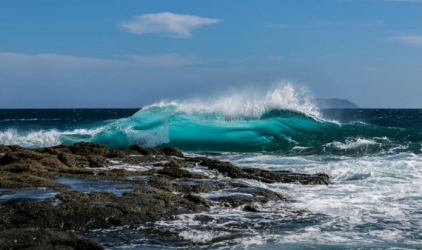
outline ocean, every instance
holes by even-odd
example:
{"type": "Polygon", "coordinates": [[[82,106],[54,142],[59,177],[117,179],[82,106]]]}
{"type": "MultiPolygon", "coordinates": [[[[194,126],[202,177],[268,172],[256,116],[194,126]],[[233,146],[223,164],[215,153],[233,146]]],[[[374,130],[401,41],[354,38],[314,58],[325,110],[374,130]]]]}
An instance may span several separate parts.
{"type": "MultiPolygon", "coordinates": [[[[306,173],[326,173],[332,178],[333,184],[326,186],[314,186],[291,184],[267,184],[250,180],[248,184],[263,187],[283,194],[289,198],[289,203],[268,203],[259,215],[247,213],[238,209],[228,210],[211,209],[206,215],[216,219],[211,223],[199,223],[193,220],[191,215],[182,216],[181,220],[157,222],[152,226],[157,229],[169,228],[182,239],[198,244],[180,248],[219,249],[422,249],[422,109],[331,109],[319,110],[312,105],[311,101],[298,99],[296,95],[287,95],[285,91],[276,91],[259,98],[247,98],[235,95],[211,101],[162,102],[139,109],[52,109],[0,110],[0,144],[16,144],[26,147],[40,147],[82,141],[101,143],[117,149],[127,148],[131,144],[138,143],[145,146],[174,146],[180,148],[188,155],[201,155],[227,161],[241,167],[252,167],[271,170],[287,170],[306,173]],[[298,216],[298,211],[309,211],[298,216]]],[[[83,232],[101,242],[115,245],[109,249],[160,249],[164,247],[179,246],[175,243],[164,243],[150,239],[141,239],[146,235],[126,232],[128,237],[121,237],[119,242],[110,242],[110,234],[124,234],[126,229],[115,229],[103,234],[98,232],[83,232]]]]}

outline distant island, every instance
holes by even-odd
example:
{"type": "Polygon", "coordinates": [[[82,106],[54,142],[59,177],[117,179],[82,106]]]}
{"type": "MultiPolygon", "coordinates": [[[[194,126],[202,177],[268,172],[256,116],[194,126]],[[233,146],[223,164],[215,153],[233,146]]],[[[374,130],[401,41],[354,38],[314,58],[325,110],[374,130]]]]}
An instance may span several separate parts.
{"type": "Polygon", "coordinates": [[[319,108],[324,109],[355,109],[360,108],[355,104],[353,103],[348,100],[335,98],[316,98],[318,99],[314,99],[314,102],[319,108]]]}

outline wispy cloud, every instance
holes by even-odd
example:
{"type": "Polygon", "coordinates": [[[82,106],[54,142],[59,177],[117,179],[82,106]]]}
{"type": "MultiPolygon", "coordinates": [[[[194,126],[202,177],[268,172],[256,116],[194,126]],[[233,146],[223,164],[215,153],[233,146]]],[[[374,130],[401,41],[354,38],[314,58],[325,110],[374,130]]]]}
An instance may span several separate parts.
{"type": "Polygon", "coordinates": [[[221,19],[199,17],[199,16],[188,15],[184,15],[176,14],[168,12],[153,14],[145,14],[136,16],[131,20],[118,25],[123,28],[129,32],[136,35],[140,35],[148,33],[157,33],[169,35],[173,37],[182,38],[188,38],[192,36],[192,29],[199,28],[205,25],[215,24],[221,22],[221,19]]]}
{"type": "Polygon", "coordinates": [[[133,56],[129,56],[129,58],[133,59],[136,63],[148,66],[165,67],[177,66],[192,65],[200,63],[200,59],[196,57],[191,55],[184,56],[177,54],[164,54],[166,55],[150,56],[139,56],[135,55],[133,56]]]}
{"type": "Polygon", "coordinates": [[[380,21],[368,22],[346,23],[327,22],[319,21],[317,22],[308,23],[302,24],[294,24],[284,23],[278,24],[274,23],[272,24],[268,24],[268,27],[273,28],[285,29],[304,28],[339,28],[352,27],[350,28],[357,27],[376,27],[383,26],[384,22],[380,21]]]}
{"type": "Polygon", "coordinates": [[[34,68],[55,69],[59,68],[66,69],[73,69],[78,68],[82,69],[105,68],[163,68],[185,66],[198,64],[202,62],[199,58],[191,55],[168,54],[149,56],[137,55],[133,55],[120,59],[106,59],[87,57],[79,57],[49,53],[35,54],[36,55],[3,52],[0,52],[0,70],[3,69],[19,68],[23,69],[28,68],[34,68]]]}
{"type": "Polygon", "coordinates": [[[405,44],[416,46],[422,46],[422,35],[414,35],[412,36],[402,36],[392,37],[391,40],[399,42],[405,44]]]}

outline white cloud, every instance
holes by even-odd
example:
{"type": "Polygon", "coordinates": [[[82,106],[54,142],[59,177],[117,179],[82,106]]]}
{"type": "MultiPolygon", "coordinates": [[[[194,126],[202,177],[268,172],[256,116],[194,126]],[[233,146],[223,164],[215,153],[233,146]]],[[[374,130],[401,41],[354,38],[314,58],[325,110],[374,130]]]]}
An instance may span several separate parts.
{"type": "Polygon", "coordinates": [[[192,30],[206,25],[213,24],[221,22],[221,19],[199,17],[199,16],[188,15],[184,15],[176,14],[168,12],[153,14],[147,14],[135,16],[132,20],[120,24],[120,26],[129,32],[136,35],[140,35],[148,33],[159,33],[169,35],[174,37],[183,38],[188,38],[192,36],[192,30]]]}
{"type": "Polygon", "coordinates": [[[417,46],[422,46],[422,35],[416,35],[412,36],[401,36],[390,38],[393,40],[402,43],[417,46]]]}

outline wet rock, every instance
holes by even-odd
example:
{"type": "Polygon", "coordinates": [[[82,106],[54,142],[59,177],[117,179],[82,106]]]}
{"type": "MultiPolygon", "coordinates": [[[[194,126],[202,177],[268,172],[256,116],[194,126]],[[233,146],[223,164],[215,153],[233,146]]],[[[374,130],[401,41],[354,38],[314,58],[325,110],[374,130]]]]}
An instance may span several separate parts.
{"type": "Polygon", "coordinates": [[[224,207],[237,207],[245,205],[258,204],[264,204],[270,201],[275,201],[284,202],[288,200],[280,194],[267,189],[256,187],[240,187],[226,190],[228,192],[232,193],[231,195],[215,197],[212,197],[211,200],[217,202],[224,207]]]}
{"type": "Polygon", "coordinates": [[[0,203],[0,229],[16,227],[60,229],[61,230],[76,230],[106,228],[117,226],[130,225],[134,225],[148,221],[165,220],[173,220],[175,215],[187,213],[193,213],[207,211],[209,207],[199,198],[187,197],[160,189],[149,186],[134,187],[133,191],[127,192],[120,196],[105,192],[95,192],[87,193],[80,191],[64,192],[55,196],[61,203],[55,203],[56,199],[50,199],[40,202],[27,199],[15,199],[0,203]]]}
{"type": "Polygon", "coordinates": [[[226,186],[224,185],[219,185],[203,184],[199,184],[197,185],[193,185],[192,188],[192,192],[199,193],[208,193],[210,192],[219,190],[224,188],[226,186]]]}
{"type": "Polygon", "coordinates": [[[192,173],[186,170],[179,168],[166,167],[156,172],[159,174],[168,176],[176,178],[181,178],[200,179],[206,179],[209,177],[200,174],[192,173]]]}
{"type": "Polygon", "coordinates": [[[255,187],[249,186],[251,187],[241,187],[228,190],[228,192],[237,193],[244,193],[257,199],[261,203],[266,203],[269,201],[281,201],[286,202],[287,200],[284,196],[278,193],[265,188],[255,187]]]}
{"type": "Polygon", "coordinates": [[[171,192],[175,190],[174,189],[172,182],[168,179],[163,177],[162,177],[155,176],[151,177],[148,183],[152,186],[156,188],[157,188],[171,192]]]}
{"type": "Polygon", "coordinates": [[[87,201],[96,202],[102,202],[113,201],[116,196],[115,194],[106,192],[101,192],[99,191],[95,192],[85,193],[81,191],[71,191],[69,192],[63,192],[59,194],[55,195],[57,196],[55,197],[63,202],[71,203],[70,202],[74,203],[87,201]]]}
{"type": "Polygon", "coordinates": [[[57,155],[61,152],[58,150],[56,150],[52,148],[46,147],[42,147],[44,148],[38,148],[31,150],[34,152],[45,154],[56,155],[57,155]]]}
{"type": "Polygon", "coordinates": [[[99,168],[103,167],[110,166],[110,164],[104,157],[96,155],[89,155],[88,154],[87,159],[89,163],[89,166],[92,168],[99,168]]]}
{"type": "Polygon", "coordinates": [[[10,152],[4,155],[4,156],[0,158],[0,166],[2,166],[13,163],[21,164],[24,160],[30,160],[37,163],[42,166],[44,170],[47,170],[56,171],[60,169],[67,169],[68,167],[60,161],[57,157],[52,155],[39,153],[31,151],[18,151],[14,152],[10,152]]]}
{"type": "Polygon", "coordinates": [[[4,154],[12,151],[11,150],[8,146],[4,145],[1,145],[0,143],[0,154],[4,154]]]}
{"type": "Polygon", "coordinates": [[[251,196],[239,194],[235,195],[227,196],[216,197],[212,197],[211,200],[219,202],[220,205],[224,207],[228,207],[233,208],[248,204],[250,204],[255,202],[259,202],[261,201],[257,198],[251,196]]]}
{"type": "Polygon", "coordinates": [[[278,182],[283,183],[299,183],[305,185],[326,185],[330,184],[330,180],[328,175],[324,174],[312,174],[314,175],[306,174],[295,173],[288,171],[269,171],[260,169],[252,168],[245,168],[244,171],[246,173],[244,177],[257,180],[267,183],[274,183],[278,182]]]}
{"type": "Polygon", "coordinates": [[[89,200],[89,196],[85,193],[81,191],[73,191],[69,192],[64,192],[56,195],[55,197],[63,202],[80,202],[89,200]]]}
{"type": "Polygon", "coordinates": [[[204,205],[206,207],[210,207],[209,203],[202,197],[198,196],[199,195],[188,194],[183,197],[195,203],[204,205]]]}
{"type": "Polygon", "coordinates": [[[53,149],[62,153],[72,153],[70,146],[65,144],[62,144],[58,145],[51,147],[53,149]]]}
{"type": "Polygon", "coordinates": [[[95,175],[95,172],[91,170],[78,168],[74,168],[76,169],[71,169],[61,170],[60,173],[63,173],[65,177],[66,175],[66,174],[70,177],[79,177],[86,175],[88,176],[95,175]]]}
{"type": "Polygon", "coordinates": [[[20,249],[43,250],[104,250],[105,248],[98,243],[92,240],[83,237],[71,232],[64,232],[41,229],[27,229],[16,228],[0,231],[0,250],[20,249]]]}
{"type": "Polygon", "coordinates": [[[260,212],[258,206],[255,204],[248,204],[250,205],[246,205],[243,209],[243,211],[248,212],[260,212]]]}
{"type": "Polygon", "coordinates": [[[165,148],[160,148],[160,149],[165,155],[170,156],[174,156],[178,157],[183,158],[184,156],[181,150],[178,149],[173,147],[163,147],[165,148]]]}
{"type": "Polygon", "coordinates": [[[202,157],[198,158],[194,158],[200,160],[201,160],[201,165],[206,166],[210,169],[212,170],[216,170],[222,174],[229,177],[234,178],[242,178],[244,175],[243,171],[239,168],[228,162],[220,161],[202,157]]]}
{"type": "Polygon", "coordinates": [[[60,161],[69,167],[73,168],[74,167],[80,167],[82,168],[89,167],[89,163],[84,159],[85,160],[82,164],[81,161],[83,159],[81,156],[77,156],[70,153],[59,153],[58,156],[57,156],[60,161]]]}
{"type": "Polygon", "coordinates": [[[136,151],[143,155],[165,155],[165,154],[162,150],[154,148],[149,148],[141,146],[137,144],[133,144],[135,145],[130,145],[129,149],[132,150],[136,151]]]}
{"type": "Polygon", "coordinates": [[[77,155],[69,153],[59,153],[57,157],[59,160],[67,166],[73,168],[99,168],[109,166],[110,164],[107,160],[107,159],[102,156],[94,155],[89,155],[85,156],[77,155]]]}
{"type": "Polygon", "coordinates": [[[48,188],[56,190],[61,190],[71,188],[67,185],[62,184],[50,179],[40,177],[25,173],[21,174],[5,172],[0,172],[0,188],[39,188],[43,187],[44,188],[48,188]]]}
{"type": "Polygon", "coordinates": [[[15,162],[9,164],[3,165],[0,166],[0,171],[5,171],[15,173],[30,172],[34,173],[43,172],[47,172],[47,171],[44,166],[37,162],[37,161],[22,159],[23,160],[18,160],[15,162]]]}
{"type": "Polygon", "coordinates": [[[22,151],[26,151],[27,149],[22,147],[18,145],[8,145],[7,147],[13,152],[22,151]]]}
{"type": "Polygon", "coordinates": [[[154,164],[154,166],[171,167],[179,168],[194,167],[195,165],[194,163],[182,160],[172,160],[166,163],[162,163],[154,164]]]}
{"type": "Polygon", "coordinates": [[[111,149],[106,146],[102,144],[91,143],[87,142],[79,142],[74,144],[74,146],[70,147],[70,151],[71,150],[73,154],[85,156],[94,155],[111,158],[124,158],[128,156],[125,152],[111,149]]]}

